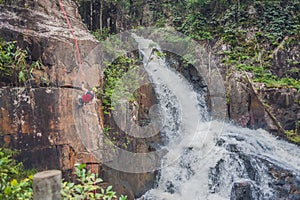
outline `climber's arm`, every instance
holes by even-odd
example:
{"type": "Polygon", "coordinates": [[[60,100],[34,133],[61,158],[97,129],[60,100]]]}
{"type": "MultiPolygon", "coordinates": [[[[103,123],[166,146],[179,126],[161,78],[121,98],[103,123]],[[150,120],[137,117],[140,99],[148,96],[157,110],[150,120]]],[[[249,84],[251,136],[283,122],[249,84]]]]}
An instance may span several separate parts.
{"type": "Polygon", "coordinates": [[[82,83],[82,89],[85,93],[88,92],[88,89],[85,88],[84,83],[83,81],[82,83]]]}

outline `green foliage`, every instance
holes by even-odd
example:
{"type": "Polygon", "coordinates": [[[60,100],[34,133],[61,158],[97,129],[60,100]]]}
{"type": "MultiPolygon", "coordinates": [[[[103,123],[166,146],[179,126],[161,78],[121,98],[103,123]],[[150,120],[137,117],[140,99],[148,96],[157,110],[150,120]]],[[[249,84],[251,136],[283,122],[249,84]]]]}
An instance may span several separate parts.
{"type": "MultiPolygon", "coordinates": [[[[269,87],[293,87],[299,90],[300,86],[299,80],[297,77],[298,70],[291,70],[286,72],[283,76],[279,77],[275,74],[276,70],[272,71],[273,59],[273,54],[279,50],[283,50],[288,47],[289,44],[292,45],[296,44],[295,40],[299,42],[299,38],[297,38],[295,28],[298,23],[299,25],[299,19],[292,13],[299,11],[299,3],[297,7],[296,1],[285,2],[277,1],[256,1],[253,5],[257,12],[255,19],[250,18],[245,9],[245,5],[241,5],[240,9],[238,9],[235,4],[229,7],[221,21],[224,25],[221,32],[223,41],[230,46],[230,51],[222,51],[226,58],[223,58],[222,62],[230,66],[234,66],[237,70],[252,72],[254,81],[264,83],[269,87]],[[237,12],[242,17],[236,18],[237,12]],[[284,39],[287,35],[292,39],[284,39]],[[256,28],[250,30],[248,26],[256,28]],[[283,46],[281,43],[283,39],[287,41],[284,41],[283,46]]],[[[288,60],[289,65],[294,66],[298,64],[296,60],[288,60]]]]}
{"type": "MultiPolygon", "coordinates": [[[[62,183],[62,189],[61,191],[62,199],[68,200],[70,199],[83,200],[87,199],[92,200],[100,199],[105,200],[109,200],[116,199],[117,197],[116,192],[112,191],[112,186],[109,186],[105,189],[98,185],[104,181],[100,178],[99,178],[97,174],[93,173],[89,170],[86,170],[86,165],[84,164],[76,164],[75,167],[75,173],[77,177],[76,183],[64,181],[62,183]]],[[[128,198],[127,197],[123,195],[118,199],[121,200],[125,200],[128,198]]]]}
{"type": "Polygon", "coordinates": [[[166,24],[166,20],[163,18],[158,18],[160,19],[156,20],[155,25],[157,27],[164,27],[166,24]]]}
{"type": "Polygon", "coordinates": [[[275,75],[269,75],[267,74],[260,78],[255,78],[254,81],[259,82],[265,83],[268,87],[291,87],[296,88],[299,92],[300,90],[300,81],[293,78],[289,78],[287,77],[283,78],[279,78],[275,75]]]}
{"type": "Polygon", "coordinates": [[[118,58],[112,63],[108,65],[104,70],[104,89],[97,94],[100,99],[102,100],[103,108],[105,114],[109,114],[111,110],[114,110],[115,106],[112,100],[112,98],[116,104],[120,98],[126,96],[127,100],[132,101],[134,101],[135,97],[135,95],[130,92],[130,88],[126,88],[129,86],[134,87],[137,83],[138,78],[136,77],[127,77],[129,78],[125,81],[130,81],[125,85],[120,82],[121,79],[128,71],[137,69],[137,66],[135,64],[136,61],[126,56],[122,56],[118,58]],[[116,91],[121,91],[121,93],[116,93],[116,91]],[[128,83],[131,81],[133,83],[128,83]],[[121,95],[123,96],[118,96],[121,95]]]}
{"type": "Polygon", "coordinates": [[[161,58],[165,58],[166,56],[166,54],[160,51],[156,50],[154,52],[157,56],[161,58]]]}
{"type": "Polygon", "coordinates": [[[26,83],[31,77],[32,79],[32,74],[33,70],[41,67],[41,63],[38,61],[32,63],[32,64],[28,63],[28,55],[27,51],[20,49],[16,44],[16,42],[7,42],[0,40],[0,80],[2,80],[6,82],[9,82],[14,85],[26,85],[26,83]]]}
{"type": "MultiPolygon", "coordinates": [[[[290,45],[295,45],[299,44],[300,38],[300,2],[296,0],[286,1],[281,0],[277,1],[234,1],[230,2],[223,0],[218,1],[212,0],[190,0],[186,1],[180,1],[175,3],[164,0],[163,7],[174,15],[165,20],[171,20],[176,29],[196,40],[211,40],[221,38],[223,42],[228,45],[230,49],[223,52],[224,57],[221,61],[230,67],[234,66],[237,70],[242,70],[253,73],[255,81],[262,82],[271,87],[293,87],[299,89],[298,71],[297,67],[299,64],[297,60],[290,60],[289,65],[295,66],[293,70],[287,71],[282,77],[278,77],[271,69],[273,59],[272,55],[276,49],[283,50],[290,45]],[[287,35],[289,37],[283,45],[280,44],[287,35]],[[249,13],[250,5],[255,11],[253,14],[249,13]]],[[[185,60],[189,60],[188,56],[186,56],[185,60]]],[[[162,18],[166,15],[161,14],[162,18]]]]}
{"type": "Polygon", "coordinates": [[[300,92],[300,81],[293,78],[288,77],[280,78],[276,75],[272,74],[268,68],[269,67],[261,66],[257,66],[242,64],[240,64],[236,66],[236,69],[253,73],[254,77],[253,80],[257,82],[265,83],[267,87],[292,87],[298,89],[300,92]]]}
{"type": "Polygon", "coordinates": [[[300,144],[300,135],[298,134],[297,133],[295,130],[289,130],[285,132],[286,135],[288,139],[298,144],[300,144]]]}
{"type": "Polygon", "coordinates": [[[103,133],[109,138],[109,143],[124,149],[127,149],[131,141],[131,138],[126,134],[121,134],[117,131],[114,130],[110,127],[109,126],[105,126],[103,129],[103,133]]]}
{"type": "Polygon", "coordinates": [[[32,181],[34,170],[28,171],[24,170],[22,163],[19,163],[15,161],[12,157],[16,152],[13,151],[8,149],[2,148],[0,150],[0,199],[15,200],[32,199],[32,181]]]}
{"type": "Polygon", "coordinates": [[[272,37],[271,41],[281,41],[284,37],[286,35],[290,34],[294,34],[295,28],[296,28],[297,20],[296,20],[293,12],[299,12],[299,2],[295,1],[281,2],[283,1],[256,1],[254,5],[258,12],[259,20],[253,21],[253,25],[258,26],[263,32],[267,33],[272,37]]]}
{"type": "Polygon", "coordinates": [[[98,41],[104,41],[108,36],[109,38],[110,33],[110,29],[106,27],[104,28],[101,30],[102,29],[98,29],[96,30],[91,32],[95,37],[98,41]]]}

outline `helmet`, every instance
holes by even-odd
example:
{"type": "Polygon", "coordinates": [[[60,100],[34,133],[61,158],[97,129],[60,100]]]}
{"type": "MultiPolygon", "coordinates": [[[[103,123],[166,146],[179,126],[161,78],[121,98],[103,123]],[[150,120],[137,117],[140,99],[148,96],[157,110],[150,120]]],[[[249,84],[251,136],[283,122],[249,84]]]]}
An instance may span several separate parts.
{"type": "Polygon", "coordinates": [[[95,87],[93,87],[92,90],[95,94],[97,92],[97,88],[95,87]]]}

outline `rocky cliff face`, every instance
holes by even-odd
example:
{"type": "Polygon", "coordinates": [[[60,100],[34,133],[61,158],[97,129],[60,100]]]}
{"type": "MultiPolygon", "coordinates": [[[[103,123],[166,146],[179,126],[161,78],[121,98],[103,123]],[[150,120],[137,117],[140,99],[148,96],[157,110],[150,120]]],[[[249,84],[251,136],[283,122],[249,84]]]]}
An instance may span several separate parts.
{"type": "MultiPolygon", "coordinates": [[[[0,16],[1,21],[0,28],[0,36],[7,41],[17,41],[19,46],[24,49],[28,49],[32,60],[41,60],[44,65],[47,66],[43,75],[47,79],[49,84],[55,86],[71,86],[76,82],[78,66],[74,44],[74,39],[59,6],[58,1],[28,1],[27,8],[12,6],[0,6],[1,13],[0,16]]],[[[84,59],[97,44],[97,42],[88,32],[77,13],[75,4],[70,1],[63,1],[68,15],[75,17],[70,17],[70,21],[73,26],[77,38],[81,53],[81,57],[84,59]]]]}
{"type": "Polygon", "coordinates": [[[227,86],[228,110],[230,119],[231,119],[239,125],[252,128],[263,128],[278,136],[285,137],[285,131],[290,130],[295,131],[299,133],[299,113],[300,109],[299,98],[299,93],[297,89],[289,88],[267,88],[264,84],[254,83],[249,80],[248,75],[244,73],[234,72],[227,77],[227,86]]]}
{"type": "MultiPolygon", "coordinates": [[[[0,6],[0,36],[7,41],[16,41],[19,46],[29,51],[30,59],[34,61],[39,59],[44,65],[43,69],[35,71],[28,85],[29,87],[19,88],[5,87],[1,88],[0,114],[1,118],[0,126],[1,140],[1,146],[8,146],[21,150],[20,159],[23,160],[26,166],[41,169],[51,169],[55,168],[65,170],[71,170],[75,162],[87,162],[89,153],[84,143],[78,134],[81,130],[78,124],[82,123],[78,119],[83,118],[82,112],[78,111],[77,104],[77,95],[81,94],[81,91],[77,89],[81,82],[78,73],[78,65],[73,38],[57,1],[41,1],[28,1],[16,2],[16,5],[10,6],[0,6]],[[46,80],[46,85],[52,87],[38,87],[42,85],[41,79],[46,80]]],[[[75,4],[70,1],[63,1],[67,13],[70,17],[70,20],[77,38],[82,58],[88,55],[91,50],[97,45],[97,42],[88,32],[77,13],[75,4]]],[[[89,116],[90,125],[95,127],[99,126],[98,116],[89,116]]],[[[97,106],[94,104],[87,109],[92,112],[96,113],[97,106]]],[[[99,80],[99,74],[96,68],[93,72],[95,80],[99,80]]],[[[95,163],[100,161],[95,158],[95,163]]],[[[92,83],[87,80],[87,84],[92,83]]]]}
{"type": "MultiPolygon", "coordinates": [[[[135,101],[131,103],[129,110],[130,114],[130,118],[125,117],[121,113],[117,116],[123,119],[117,124],[111,115],[105,115],[104,120],[106,125],[111,128],[109,135],[110,140],[117,146],[130,152],[137,153],[148,153],[155,150],[154,148],[159,143],[163,143],[159,133],[153,136],[146,138],[141,138],[130,136],[126,131],[126,127],[133,122],[142,127],[150,123],[149,111],[152,106],[157,103],[156,96],[153,87],[149,84],[141,86],[138,90],[138,96],[135,101]]],[[[111,183],[114,183],[114,187],[120,189],[120,191],[125,190],[129,197],[139,197],[153,187],[157,172],[153,171],[142,173],[135,169],[143,167],[146,169],[148,164],[146,160],[141,159],[136,163],[129,163],[130,172],[121,172],[108,166],[103,166],[101,173],[104,179],[111,183]]],[[[124,166],[128,166],[124,162],[124,166]]],[[[119,159],[121,159],[122,155],[119,159]]]]}
{"type": "MultiPolygon", "coordinates": [[[[254,128],[264,128],[274,133],[285,137],[283,133],[290,130],[299,133],[299,107],[298,94],[294,91],[287,89],[277,87],[265,89],[266,85],[261,84],[256,86],[252,89],[252,85],[244,78],[240,78],[244,75],[239,72],[228,71],[229,66],[222,66],[220,58],[215,64],[219,66],[219,69],[224,79],[224,82],[227,86],[227,92],[228,118],[239,125],[254,128]],[[281,101],[270,101],[271,91],[275,92],[277,96],[286,95],[295,102],[290,104],[291,109],[287,109],[287,106],[281,101]],[[288,119],[284,119],[287,114],[288,119]],[[240,95],[238,98],[236,94],[240,95]]],[[[154,24],[161,26],[169,23],[175,26],[179,24],[181,30],[182,24],[172,18],[177,15],[171,12],[171,9],[166,6],[165,2],[161,2],[142,0],[130,1],[127,7],[121,4],[115,3],[104,3],[103,10],[103,27],[109,28],[111,32],[115,33],[139,26],[150,26],[154,24]]],[[[267,53],[271,61],[269,71],[280,78],[287,77],[291,77],[298,80],[299,74],[299,50],[298,35],[284,37],[278,44],[263,44],[267,46],[273,45],[277,46],[267,53]]],[[[253,6],[251,1],[246,1],[240,4],[250,5],[245,12],[250,21],[257,18],[258,22],[264,19],[258,18],[257,12],[263,12],[260,6],[253,6]]],[[[211,7],[213,12],[218,15],[219,10],[225,9],[226,6],[218,7],[223,4],[212,1],[211,7]]],[[[274,21],[279,13],[279,10],[277,14],[268,13],[269,8],[264,11],[268,14],[270,23],[277,24],[274,21]]],[[[98,16],[97,13],[92,17],[96,25],[90,29],[99,29],[97,21],[98,16]]],[[[281,29],[289,29],[288,20],[284,23],[286,27],[282,26],[278,19],[278,26],[281,29]]],[[[83,13],[88,25],[91,22],[87,13],[83,13]]],[[[246,41],[253,36],[249,28],[246,41]]],[[[258,60],[262,59],[262,55],[266,53],[264,50],[259,53],[258,60]]],[[[231,48],[224,44],[226,51],[231,48]]],[[[218,44],[212,47],[214,49],[218,48],[218,44]]],[[[285,8],[285,2],[281,5],[285,8]]],[[[97,8],[96,2],[93,6],[97,8]]],[[[90,4],[88,1],[83,4],[90,4]]],[[[255,30],[258,27],[251,27],[255,30]]],[[[214,43],[212,39],[210,43],[214,43]]],[[[291,14],[295,17],[297,15],[291,14]]]]}
{"type": "Polygon", "coordinates": [[[64,171],[72,169],[76,162],[89,162],[89,158],[84,154],[88,154],[86,147],[77,132],[73,115],[73,109],[77,109],[74,101],[72,101],[74,89],[56,88],[11,88],[7,87],[1,89],[0,105],[1,109],[0,114],[2,119],[0,124],[1,130],[1,146],[7,146],[21,150],[19,157],[27,167],[34,167],[40,170],[49,169],[61,169],[64,171]]]}
{"type": "MultiPolygon", "coordinates": [[[[140,195],[152,186],[155,178],[155,173],[127,174],[101,166],[102,160],[102,132],[100,126],[110,122],[104,120],[100,101],[82,108],[78,108],[78,95],[82,94],[80,87],[83,79],[86,83],[86,87],[91,88],[100,82],[100,70],[93,62],[101,62],[100,55],[96,55],[91,52],[98,44],[94,37],[90,35],[77,12],[76,5],[70,0],[64,0],[63,4],[72,25],[77,38],[83,65],[83,75],[79,66],[74,39],[59,5],[59,1],[29,1],[16,1],[12,5],[0,6],[0,36],[7,41],[16,41],[20,47],[29,51],[30,59],[34,61],[39,60],[44,64],[43,68],[33,72],[33,76],[26,87],[17,88],[6,85],[0,89],[0,146],[5,146],[21,150],[19,158],[28,167],[33,167],[40,170],[53,169],[60,169],[66,172],[71,172],[75,163],[96,163],[100,174],[111,184],[117,192],[127,194],[131,200],[134,196],[140,195]],[[92,150],[94,154],[93,161],[89,158],[92,150]]],[[[141,105],[134,117],[142,122],[148,120],[145,116],[147,107],[151,106],[155,100],[155,96],[151,87],[145,87],[140,90],[146,95],[139,97],[137,104],[141,105]]],[[[141,140],[131,142],[127,148],[139,152],[148,152],[151,148],[147,142],[141,140]]]]}

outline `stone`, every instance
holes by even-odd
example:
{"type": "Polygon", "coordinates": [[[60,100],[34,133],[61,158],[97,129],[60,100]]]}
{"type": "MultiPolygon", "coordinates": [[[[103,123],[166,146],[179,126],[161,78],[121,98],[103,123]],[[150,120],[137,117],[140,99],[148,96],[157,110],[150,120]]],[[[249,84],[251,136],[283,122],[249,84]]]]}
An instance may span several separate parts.
{"type": "Polygon", "coordinates": [[[296,89],[290,88],[262,88],[259,92],[260,97],[265,100],[265,101],[269,106],[270,109],[275,116],[278,121],[285,130],[295,130],[297,126],[297,121],[299,121],[300,119],[299,113],[300,109],[300,105],[299,102],[300,96],[299,91],[298,93],[296,89]]]}
{"type": "MultiPolygon", "coordinates": [[[[112,128],[113,132],[117,132],[116,136],[119,143],[125,143],[124,138],[129,138],[129,143],[125,149],[126,150],[135,153],[149,153],[151,150],[154,151],[153,146],[160,146],[154,144],[161,144],[161,137],[158,129],[156,134],[148,138],[141,138],[128,137],[130,136],[124,132],[125,126],[131,123],[126,120],[132,120],[132,115],[137,115],[137,116],[134,122],[140,126],[146,125],[151,122],[149,115],[149,109],[157,103],[155,92],[151,84],[146,84],[141,86],[138,90],[138,96],[135,103],[131,107],[135,106],[136,107],[134,112],[130,112],[131,117],[129,118],[123,117],[119,125],[115,122],[114,118],[106,115],[104,119],[105,124],[112,128]]],[[[112,184],[114,189],[118,192],[126,190],[126,194],[128,195],[129,199],[133,199],[139,197],[154,186],[156,176],[156,172],[154,171],[142,173],[131,173],[119,171],[104,165],[103,164],[101,174],[104,180],[112,184]]],[[[133,170],[147,165],[146,161],[140,160],[139,159],[139,163],[126,163],[124,162],[122,166],[129,166],[133,170]]],[[[122,145],[120,148],[124,148],[122,145]]],[[[118,158],[119,160],[122,158],[118,158]]]]}
{"type": "Polygon", "coordinates": [[[156,173],[128,173],[122,172],[103,166],[103,170],[102,173],[104,177],[104,181],[105,180],[111,183],[112,183],[116,191],[120,191],[120,192],[125,190],[122,188],[126,188],[127,194],[129,195],[129,199],[132,199],[137,198],[141,196],[150,189],[154,186],[154,182],[156,175],[156,173]]]}
{"type": "Polygon", "coordinates": [[[237,73],[232,73],[228,78],[228,84],[227,88],[228,92],[227,97],[229,101],[228,103],[229,105],[229,117],[232,119],[239,125],[246,127],[250,124],[250,114],[249,105],[251,102],[251,96],[249,92],[249,87],[247,83],[245,83],[244,78],[241,74],[237,73]]]}
{"type": "Polygon", "coordinates": [[[234,183],[231,191],[231,195],[230,200],[254,200],[254,197],[252,195],[251,182],[246,182],[246,181],[244,182],[238,182],[234,183]]]}
{"type": "Polygon", "coordinates": [[[227,78],[227,93],[229,118],[233,120],[239,126],[253,128],[262,128],[278,136],[286,137],[283,130],[297,130],[297,123],[300,119],[298,115],[300,109],[300,105],[298,102],[300,96],[296,89],[290,88],[270,88],[264,87],[264,85],[260,83],[251,84],[241,72],[232,72],[227,78]]]}

